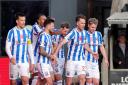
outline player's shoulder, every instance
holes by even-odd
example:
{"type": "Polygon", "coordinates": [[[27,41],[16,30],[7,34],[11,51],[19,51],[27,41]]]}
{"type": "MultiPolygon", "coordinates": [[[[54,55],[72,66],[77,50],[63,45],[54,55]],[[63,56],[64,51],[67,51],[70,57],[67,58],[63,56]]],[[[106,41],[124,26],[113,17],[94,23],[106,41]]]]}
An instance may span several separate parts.
{"type": "Polygon", "coordinates": [[[33,27],[37,26],[39,25],[35,22],[36,23],[31,26],[33,27]]]}
{"type": "Polygon", "coordinates": [[[84,33],[86,34],[87,32],[88,31],[84,29],[83,32],[84,33]]]}
{"type": "Polygon", "coordinates": [[[101,36],[102,35],[100,31],[96,31],[94,32],[101,36]]]}
{"type": "Polygon", "coordinates": [[[16,29],[16,27],[11,28],[8,32],[10,33],[13,33],[16,29]]]}
{"type": "Polygon", "coordinates": [[[31,32],[26,26],[24,29],[27,33],[31,33],[31,32]]]}
{"type": "Polygon", "coordinates": [[[42,31],[43,32],[40,32],[39,36],[46,36],[46,33],[42,31]]]}
{"type": "Polygon", "coordinates": [[[76,29],[77,28],[73,28],[70,32],[71,33],[73,33],[77,32],[76,29]]]}

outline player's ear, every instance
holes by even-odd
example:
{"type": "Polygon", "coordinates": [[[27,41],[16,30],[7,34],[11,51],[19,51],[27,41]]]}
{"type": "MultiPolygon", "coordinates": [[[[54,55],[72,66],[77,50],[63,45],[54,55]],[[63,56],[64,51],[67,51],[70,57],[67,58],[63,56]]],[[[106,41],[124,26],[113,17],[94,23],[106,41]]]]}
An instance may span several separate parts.
{"type": "Polygon", "coordinates": [[[78,27],[79,22],[77,20],[76,24],[78,27]]]}
{"type": "Polygon", "coordinates": [[[16,20],[16,23],[18,23],[18,20],[16,20]]]}

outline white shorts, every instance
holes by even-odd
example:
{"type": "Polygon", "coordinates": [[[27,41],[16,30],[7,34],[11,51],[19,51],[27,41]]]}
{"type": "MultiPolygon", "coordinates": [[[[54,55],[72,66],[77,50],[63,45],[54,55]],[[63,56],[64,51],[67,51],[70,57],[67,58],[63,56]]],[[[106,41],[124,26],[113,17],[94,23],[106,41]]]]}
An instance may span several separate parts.
{"type": "Polygon", "coordinates": [[[53,72],[53,68],[52,68],[51,64],[39,63],[37,69],[38,67],[39,76],[41,79],[51,77],[51,73],[53,72]]]}
{"type": "Polygon", "coordinates": [[[19,63],[15,65],[14,65],[10,63],[10,79],[13,80],[17,79],[18,77],[25,76],[29,78],[30,76],[29,67],[29,63],[19,63]]]}
{"type": "Polygon", "coordinates": [[[57,64],[53,65],[54,74],[61,74],[62,75],[64,71],[64,69],[65,59],[63,57],[62,59],[58,59],[57,62],[57,64]]]}
{"type": "Polygon", "coordinates": [[[99,79],[100,78],[99,73],[99,67],[98,63],[94,63],[86,61],[86,68],[87,66],[86,74],[86,78],[94,78],[99,79]]]}
{"type": "Polygon", "coordinates": [[[85,61],[67,61],[66,66],[66,77],[74,77],[75,71],[77,74],[78,75],[85,74],[83,75],[87,74],[85,72],[86,68],[85,65],[85,61]]]}

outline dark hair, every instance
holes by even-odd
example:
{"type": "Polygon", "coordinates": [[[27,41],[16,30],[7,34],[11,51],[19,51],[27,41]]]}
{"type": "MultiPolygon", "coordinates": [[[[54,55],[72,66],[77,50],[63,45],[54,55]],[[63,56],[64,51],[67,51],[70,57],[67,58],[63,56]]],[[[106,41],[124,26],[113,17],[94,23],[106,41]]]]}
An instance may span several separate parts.
{"type": "Polygon", "coordinates": [[[119,38],[123,36],[125,37],[127,35],[125,33],[121,33],[118,35],[118,39],[119,38]]]}
{"type": "Polygon", "coordinates": [[[62,23],[60,27],[62,28],[67,27],[65,28],[69,28],[69,24],[65,22],[63,23],[62,23]]]}
{"type": "Polygon", "coordinates": [[[48,24],[56,22],[52,19],[51,18],[47,18],[44,23],[44,27],[46,27],[48,24]]]}
{"type": "Polygon", "coordinates": [[[45,14],[41,13],[39,13],[36,18],[38,20],[41,16],[45,16],[45,14]]]}
{"type": "Polygon", "coordinates": [[[88,20],[88,24],[93,24],[98,25],[98,19],[94,18],[91,18],[88,20]]]}
{"type": "Polygon", "coordinates": [[[16,20],[20,18],[18,17],[25,17],[25,14],[21,12],[19,12],[15,14],[15,18],[16,20]]]}
{"type": "Polygon", "coordinates": [[[81,19],[85,19],[86,21],[86,16],[85,16],[81,14],[77,16],[75,21],[77,22],[78,21],[81,19]]]}

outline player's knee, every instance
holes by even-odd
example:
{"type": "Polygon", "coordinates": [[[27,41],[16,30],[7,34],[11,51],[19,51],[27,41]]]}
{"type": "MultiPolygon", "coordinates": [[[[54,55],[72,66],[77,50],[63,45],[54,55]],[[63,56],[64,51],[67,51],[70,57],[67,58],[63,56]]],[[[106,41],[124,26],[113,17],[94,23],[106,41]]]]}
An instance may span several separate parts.
{"type": "Polygon", "coordinates": [[[86,81],[87,83],[91,84],[92,82],[92,78],[87,78],[86,81]]]}
{"type": "Polygon", "coordinates": [[[47,81],[47,84],[49,85],[53,85],[53,82],[51,81],[47,81]]]}
{"type": "Polygon", "coordinates": [[[29,78],[25,77],[20,78],[22,79],[22,83],[24,84],[28,84],[29,82],[29,78]]]}
{"type": "Polygon", "coordinates": [[[94,83],[93,81],[94,85],[99,85],[99,81],[94,81],[94,83]]]}
{"type": "Polygon", "coordinates": [[[56,74],[58,75],[55,75],[55,81],[62,80],[62,76],[60,74],[56,74]]]}
{"type": "Polygon", "coordinates": [[[12,85],[16,85],[16,80],[11,80],[10,83],[12,85]]]}
{"type": "Polygon", "coordinates": [[[79,78],[80,83],[81,82],[85,82],[85,75],[80,75],[79,78]]]}
{"type": "Polygon", "coordinates": [[[48,78],[47,77],[46,82],[48,85],[53,85],[53,81],[52,78],[48,78]]]}
{"type": "Polygon", "coordinates": [[[72,81],[72,77],[67,77],[66,80],[66,85],[71,85],[72,81]]]}

